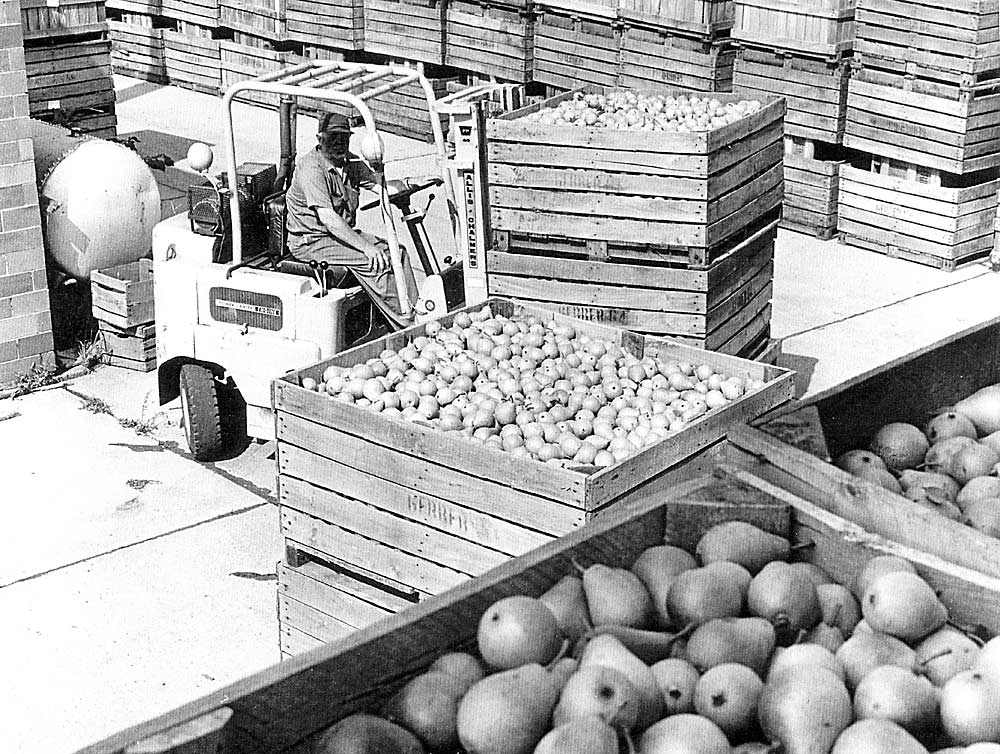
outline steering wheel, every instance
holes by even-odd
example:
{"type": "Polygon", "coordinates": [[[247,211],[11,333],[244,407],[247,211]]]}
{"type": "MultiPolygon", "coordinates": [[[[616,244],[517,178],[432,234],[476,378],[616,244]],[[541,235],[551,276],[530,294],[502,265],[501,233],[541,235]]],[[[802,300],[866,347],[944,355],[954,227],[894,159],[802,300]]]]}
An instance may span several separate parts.
{"type": "MultiPolygon", "coordinates": [[[[404,204],[415,194],[428,188],[443,185],[443,180],[439,175],[425,178],[421,183],[407,183],[406,188],[390,194],[389,201],[394,205],[404,204]]],[[[365,211],[379,206],[380,200],[375,199],[359,207],[359,211],[365,211]]]]}

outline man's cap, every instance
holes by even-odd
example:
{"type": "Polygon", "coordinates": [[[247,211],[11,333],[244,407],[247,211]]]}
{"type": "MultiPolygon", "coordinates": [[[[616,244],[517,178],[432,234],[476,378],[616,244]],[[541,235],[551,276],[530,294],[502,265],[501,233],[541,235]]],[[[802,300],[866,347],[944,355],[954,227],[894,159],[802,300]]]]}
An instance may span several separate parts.
{"type": "Polygon", "coordinates": [[[326,112],[320,116],[318,124],[318,134],[329,133],[351,133],[351,125],[349,119],[342,114],[333,112],[326,112]]]}

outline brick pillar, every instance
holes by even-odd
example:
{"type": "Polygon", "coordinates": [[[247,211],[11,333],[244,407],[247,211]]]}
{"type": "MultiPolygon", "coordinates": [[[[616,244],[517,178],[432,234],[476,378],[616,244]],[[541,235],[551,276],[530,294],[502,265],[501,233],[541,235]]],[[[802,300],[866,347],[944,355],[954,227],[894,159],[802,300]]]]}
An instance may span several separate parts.
{"type": "Polygon", "coordinates": [[[0,0],[0,386],[12,383],[34,365],[51,366],[54,362],[52,329],[32,144],[29,127],[27,85],[20,16],[19,0],[0,0]]]}

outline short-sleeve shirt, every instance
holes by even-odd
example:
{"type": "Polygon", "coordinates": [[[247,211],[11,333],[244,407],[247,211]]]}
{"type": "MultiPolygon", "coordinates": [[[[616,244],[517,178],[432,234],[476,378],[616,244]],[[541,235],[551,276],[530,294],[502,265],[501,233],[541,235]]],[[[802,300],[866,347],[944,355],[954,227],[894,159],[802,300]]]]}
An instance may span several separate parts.
{"type": "Polygon", "coordinates": [[[354,227],[359,200],[359,189],[374,187],[374,177],[369,167],[351,153],[343,169],[336,167],[326,159],[318,147],[302,157],[295,169],[291,183],[286,193],[287,227],[290,242],[294,241],[307,242],[316,237],[328,237],[329,233],[316,214],[316,209],[323,208],[331,209],[343,218],[350,226],[354,227]]]}

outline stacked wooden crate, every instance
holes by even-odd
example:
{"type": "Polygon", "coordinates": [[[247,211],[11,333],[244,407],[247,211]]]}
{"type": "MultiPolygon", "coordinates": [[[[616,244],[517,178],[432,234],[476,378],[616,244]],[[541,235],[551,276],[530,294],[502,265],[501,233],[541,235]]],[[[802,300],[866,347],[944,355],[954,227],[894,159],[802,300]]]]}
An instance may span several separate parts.
{"type": "MultiPolygon", "coordinates": [[[[368,100],[369,106],[379,130],[427,142],[433,141],[432,125],[430,120],[431,114],[423,88],[415,81],[406,86],[368,100]]],[[[459,80],[456,76],[443,69],[436,69],[429,66],[424,70],[436,98],[440,99],[448,94],[448,87],[459,80]]],[[[437,115],[442,128],[442,133],[447,135],[449,120],[447,116],[437,115]]]]}
{"type": "Polygon", "coordinates": [[[156,368],[152,259],[143,259],[137,261],[94,272],[91,276],[91,290],[92,312],[97,322],[103,345],[103,359],[105,363],[137,371],[148,372],[156,368]]]}
{"type": "MultiPolygon", "coordinates": [[[[695,346],[732,354],[749,354],[769,337],[775,230],[782,200],[783,102],[772,96],[759,110],[727,126],[709,132],[677,133],[553,126],[522,119],[532,112],[575,95],[570,93],[488,121],[488,183],[493,249],[486,261],[490,294],[527,301],[586,320],[605,322],[647,334],[673,337],[695,346]]],[[[738,100],[734,95],[716,94],[722,102],[738,100]]],[[[601,88],[590,85],[581,92],[598,92],[601,88]]]]}
{"type": "Polygon", "coordinates": [[[287,28],[289,40],[305,44],[330,47],[338,50],[357,51],[365,48],[365,3],[361,0],[283,0],[286,4],[287,28]]]}
{"type": "Polygon", "coordinates": [[[164,28],[163,19],[149,14],[125,11],[119,14],[109,20],[112,56],[112,67],[115,72],[157,83],[167,83],[168,79],[166,68],[163,36],[164,28]]]}
{"type": "Polygon", "coordinates": [[[32,117],[68,126],[78,131],[104,137],[116,135],[115,97],[111,63],[111,51],[104,0],[22,0],[20,10],[28,86],[29,111],[32,117]]]}
{"type": "Polygon", "coordinates": [[[528,82],[532,80],[535,12],[532,0],[504,0],[498,3],[487,0],[448,0],[445,9],[445,38],[444,63],[448,66],[510,82],[528,82]]]}
{"type": "MultiPolygon", "coordinates": [[[[424,325],[405,330],[286,376],[274,383],[281,525],[287,554],[279,569],[279,612],[282,654],[296,654],[466,582],[487,570],[561,536],[631,499],[666,471],[721,438],[730,427],[751,419],[791,398],[794,376],[786,370],[673,343],[659,342],[617,329],[555,315],[559,322],[571,325],[579,332],[611,341],[635,355],[710,365],[723,372],[763,380],[765,387],[713,412],[675,434],[606,469],[564,468],[487,449],[463,436],[416,423],[392,419],[301,386],[305,378],[320,380],[329,366],[361,364],[387,348],[400,348],[424,332],[424,325]]],[[[489,299],[493,312],[510,316],[554,316],[545,310],[489,299]]],[[[458,312],[439,320],[449,327],[458,312]]],[[[481,310],[481,303],[463,312],[481,310]]]]}
{"type": "Polygon", "coordinates": [[[724,92],[731,91],[735,51],[730,34],[734,19],[734,6],[732,0],[678,0],[674,3],[663,0],[621,0],[619,16],[622,25],[619,76],[619,84],[626,87],[659,89],[665,87],[724,92]]]}
{"type": "Polygon", "coordinates": [[[739,45],[734,74],[734,91],[747,96],[784,96],[787,104],[786,118],[785,200],[782,222],[785,227],[829,239],[837,232],[838,170],[844,159],[843,139],[854,25],[854,0],[808,0],[804,2],[763,2],[759,0],[737,0],[734,35],[739,45]]]}
{"type": "Polygon", "coordinates": [[[611,87],[617,83],[620,63],[621,33],[616,4],[583,3],[572,0],[539,0],[535,5],[533,81],[564,90],[589,83],[611,87]]]}
{"type": "Polygon", "coordinates": [[[171,84],[203,93],[218,94],[221,87],[221,64],[220,39],[216,31],[211,28],[184,21],[177,21],[175,31],[167,30],[163,31],[165,67],[171,84]]]}
{"type": "Polygon", "coordinates": [[[957,0],[946,7],[921,0],[858,0],[856,64],[849,87],[845,144],[867,154],[841,171],[841,239],[848,243],[948,270],[987,257],[993,246],[993,227],[996,211],[995,187],[1000,159],[1000,46],[996,4],[974,0],[957,0]]]}
{"type": "MultiPolygon", "coordinates": [[[[223,92],[234,84],[281,69],[294,61],[297,54],[295,46],[271,42],[266,38],[241,32],[235,32],[232,40],[220,40],[221,88],[223,92]]],[[[236,100],[272,108],[277,107],[279,98],[272,94],[245,91],[237,95],[236,100]]]]}
{"type": "Polygon", "coordinates": [[[445,63],[445,0],[363,0],[363,45],[366,52],[438,65],[445,63]]]}

